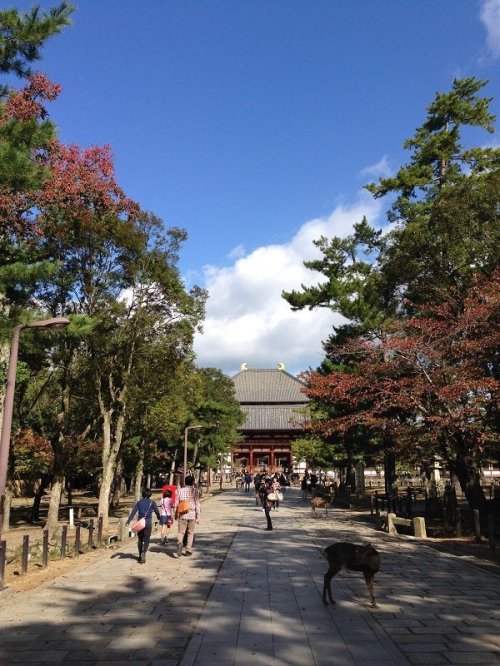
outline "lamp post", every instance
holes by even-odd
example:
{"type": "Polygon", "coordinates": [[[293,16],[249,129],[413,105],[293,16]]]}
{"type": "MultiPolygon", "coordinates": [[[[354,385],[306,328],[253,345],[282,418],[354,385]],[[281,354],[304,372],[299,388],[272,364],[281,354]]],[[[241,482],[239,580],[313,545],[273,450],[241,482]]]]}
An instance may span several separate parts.
{"type": "Polygon", "coordinates": [[[47,329],[65,327],[71,322],[68,319],[59,317],[43,320],[39,320],[23,324],[18,324],[14,329],[12,340],[7,376],[0,443],[0,535],[3,527],[4,506],[5,500],[4,494],[6,486],[12,419],[17,365],[20,333],[24,328],[42,328],[47,329]]]}
{"type": "Polygon", "coordinates": [[[184,431],[184,456],[183,475],[184,483],[187,475],[187,455],[188,439],[188,435],[189,431],[201,429],[207,426],[199,425],[194,425],[192,426],[187,426],[184,431]]]}

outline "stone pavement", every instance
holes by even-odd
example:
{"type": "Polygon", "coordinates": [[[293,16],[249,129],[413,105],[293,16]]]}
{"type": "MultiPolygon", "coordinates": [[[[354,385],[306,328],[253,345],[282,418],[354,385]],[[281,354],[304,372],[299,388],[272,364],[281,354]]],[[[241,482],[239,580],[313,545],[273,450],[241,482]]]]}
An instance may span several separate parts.
{"type": "Polygon", "coordinates": [[[329,511],[328,517],[311,518],[309,504],[300,499],[298,491],[290,489],[279,511],[272,512],[274,531],[264,531],[265,518],[250,494],[229,490],[203,503],[203,514],[192,558],[172,559],[173,546],[165,549],[154,539],[145,566],[135,562],[135,542],[121,546],[108,557],[26,593],[5,592],[0,597],[0,664],[128,664],[140,666],[274,665],[402,666],[408,664],[500,664],[500,577],[456,555],[437,551],[411,538],[394,538],[378,531],[354,513],[340,510],[329,511]],[[325,608],[321,601],[323,578],[327,565],[320,550],[334,541],[371,542],[382,554],[382,567],[374,582],[379,609],[367,607],[368,593],[361,573],[342,573],[333,579],[333,592],[338,604],[325,608]]]}

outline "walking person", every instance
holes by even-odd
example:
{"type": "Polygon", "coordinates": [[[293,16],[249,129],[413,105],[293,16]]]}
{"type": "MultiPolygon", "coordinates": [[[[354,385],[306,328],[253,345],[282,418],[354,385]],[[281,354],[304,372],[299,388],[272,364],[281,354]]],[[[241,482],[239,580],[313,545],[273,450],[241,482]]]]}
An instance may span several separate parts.
{"type": "Polygon", "coordinates": [[[135,505],[130,514],[126,524],[129,525],[137,512],[138,519],[145,518],[145,527],[137,533],[138,543],[138,562],[144,565],[146,558],[146,554],[149,547],[152,528],[152,515],[154,511],[160,522],[160,513],[157,505],[155,501],[151,499],[152,492],[149,488],[142,491],[142,497],[135,505]]]}
{"type": "Polygon", "coordinates": [[[188,556],[192,555],[193,542],[195,531],[195,527],[199,522],[201,511],[199,492],[194,486],[194,477],[190,475],[185,478],[184,485],[177,493],[174,508],[178,522],[177,547],[177,551],[173,553],[173,557],[179,558],[182,554],[188,556]],[[180,506],[181,502],[185,502],[187,510],[185,512],[179,513],[180,506]],[[187,538],[186,547],[183,554],[183,540],[187,533],[187,538]]]}
{"type": "Polygon", "coordinates": [[[161,543],[165,546],[168,542],[168,533],[173,523],[173,514],[172,491],[167,489],[163,493],[159,508],[160,516],[160,533],[161,543]]]}
{"type": "Polygon", "coordinates": [[[262,482],[259,490],[259,494],[266,518],[267,522],[267,526],[265,529],[269,531],[273,530],[273,527],[270,515],[270,512],[273,506],[273,502],[267,497],[273,492],[272,487],[272,483],[271,479],[267,479],[262,482]]]}
{"type": "Polygon", "coordinates": [[[275,474],[272,480],[272,492],[274,495],[273,508],[278,511],[281,492],[281,486],[279,480],[278,474],[275,474]]]}
{"type": "Polygon", "coordinates": [[[302,500],[303,499],[307,499],[308,489],[308,481],[306,476],[304,476],[301,481],[302,500]]]}
{"type": "Polygon", "coordinates": [[[250,490],[250,486],[252,482],[253,478],[251,473],[247,470],[246,469],[244,476],[245,488],[245,492],[249,492],[250,490]]]}
{"type": "Polygon", "coordinates": [[[260,502],[261,504],[260,496],[259,492],[261,484],[263,481],[261,474],[257,473],[254,477],[255,500],[256,506],[258,506],[260,502]]]}

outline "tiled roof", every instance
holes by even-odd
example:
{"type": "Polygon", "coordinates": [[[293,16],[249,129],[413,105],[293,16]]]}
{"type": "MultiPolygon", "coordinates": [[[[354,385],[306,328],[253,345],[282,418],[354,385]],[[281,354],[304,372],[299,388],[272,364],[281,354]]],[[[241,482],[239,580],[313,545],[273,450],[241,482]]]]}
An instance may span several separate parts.
{"type": "Polygon", "coordinates": [[[245,422],[241,427],[241,431],[250,430],[256,430],[263,431],[270,430],[274,431],[279,430],[302,430],[305,419],[304,415],[299,412],[303,410],[304,405],[241,405],[242,411],[248,416],[245,422]]]}
{"type": "Polygon", "coordinates": [[[247,369],[240,372],[233,377],[233,381],[235,388],[236,398],[242,406],[249,403],[258,404],[275,404],[282,405],[286,403],[295,404],[300,403],[304,404],[309,401],[307,397],[302,391],[304,386],[303,382],[283,370],[265,369],[247,369]]]}

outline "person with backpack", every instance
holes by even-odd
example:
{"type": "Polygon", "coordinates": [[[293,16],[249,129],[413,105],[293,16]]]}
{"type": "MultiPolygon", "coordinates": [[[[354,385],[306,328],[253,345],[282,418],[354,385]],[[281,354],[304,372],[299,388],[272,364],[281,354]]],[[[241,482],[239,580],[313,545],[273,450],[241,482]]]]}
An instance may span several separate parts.
{"type": "Polygon", "coordinates": [[[252,482],[253,478],[251,473],[247,470],[246,469],[244,476],[245,488],[245,492],[249,492],[250,490],[250,486],[252,482]]]}
{"type": "Polygon", "coordinates": [[[138,562],[143,565],[146,560],[146,554],[149,547],[152,528],[152,514],[155,513],[160,522],[160,513],[157,505],[155,501],[151,499],[152,492],[148,487],[142,491],[142,498],[136,503],[131,512],[126,523],[128,526],[137,512],[138,520],[143,518],[145,521],[145,525],[143,529],[137,532],[138,544],[138,562]]]}
{"type": "Polygon", "coordinates": [[[261,482],[259,489],[259,494],[263,509],[266,517],[267,523],[266,531],[269,531],[273,529],[272,520],[271,522],[270,512],[273,507],[273,501],[269,499],[269,495],[273,494],[272,480],[269,478],[261,482]]]}
{"type": "Polygon", "coordinates": [[[184,485],[177,493],[174,507],[175,515],[178,521],[177,547],[177,551],[173,553],[173,557],[178,558],[183,554],[187,556],[192,555],[193,543],[195,531],[195,527],[199,522],[201,511],[199,492],[194,486],[194,477],[190,475],[185,478],[184,485]],[[186,548],[183,552],[183,542],[185,534],[187,534],[186,548]]]}
{"type": "Polygon", "coordinates": [[[261,474],[257,473],[254,477],[255,500],[256,506],[258,506],[260,502],[259,493],[260,486],[261,484],[262,478],[261,474]]]}

